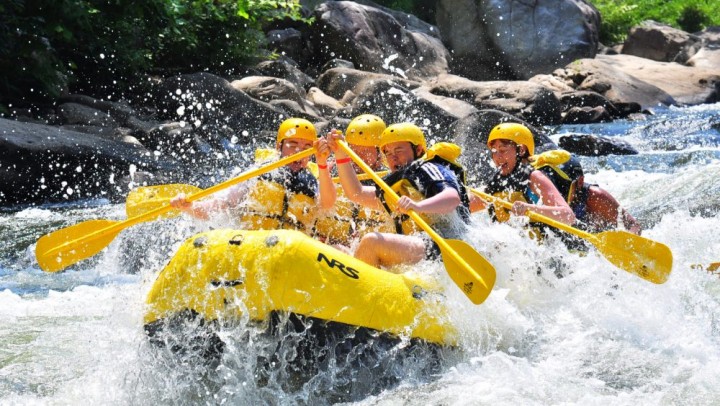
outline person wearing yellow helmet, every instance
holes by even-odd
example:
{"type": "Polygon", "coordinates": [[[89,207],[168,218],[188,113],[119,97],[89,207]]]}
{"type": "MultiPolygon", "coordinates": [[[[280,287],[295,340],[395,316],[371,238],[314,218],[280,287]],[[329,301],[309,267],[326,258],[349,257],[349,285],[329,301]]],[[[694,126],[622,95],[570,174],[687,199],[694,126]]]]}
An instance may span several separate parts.
{"type": "MultiPolygon", "coordinates": [[[[380,117],[370,114],[363,114],[352,119],[345,131],[345,139],[352,150],[372,169],[377,172],[383,169],[382,157],[379,148],[381,135],[386,128],[386,125],[380,117]]],[[[353,164],[357,173],[361,173],[361,169],[353,164]]]]}
{"type": "MultiPolygon", "coordinates": [[[[334,211],[320,213],[316,225],[318,235],[324,237],[326,242],[346,251],[347,249],[358,236],[373,231],[394,231],[394,226],[390,217],[385,211],[373,210],[362,207],[346,198],[340,188],[334,211]]],[[[380,117],[370,114],[362,114],[352,119],[345,131],[345,138],[349,146],[373,171],[378,172],[384,169],[379,148],[381,135],[387,126],[380,117]]],[[[350,163],[358,174],[363,172],[350,158],[336,162],[339,164],[350,163]]],[[[366,185],[373,185],[372,180],[365,180],[360,182],[366,185]]],[[[338,129],[332,129],[328,137],[335,133],[342,134],[338,129]]]]}
{"type": "Polygon", "coordinates": [[[408,227],[406,212],[412,210],[424,216],[437,232],[447,238],[456,238],[464,232],[469,216],[467,205],[462,204],[468,197],[461,197],[464,191],[454,172],[446,166],[420,158],[425,154],[427,146],[424,134],[420,128],[410,123],[399,123],[388,126],[381,134],[379,146],[390,172],[384,179],[401,197],[394,207],[389,206],[380,187],[361,184],[355,172],[350,165],[343,165],[350,160],[336,142],[345,140],[340,132],[331,133],[328,141],[338,163],[338,170],[342,186],[347,197],[360,205],[378,210],[386,209],[396,220],[396,233],[373,232],[363,235],[355,252],[356,257],[372,265],[389,267],[400,264],[415,263],[424,259],[437,259],[440,253],[437,245],[426,235],[408,227]]]}
{"type": "MultiPolygon", "coordinates": [[[[529,128],[519,123],[508,122],[499,124],[492,129],[488,137],[487,145],[492,155],[492,159],[497,169],[485,188],[486,193],[511,201],[513,205],[511,212],[516,215],[525,215],[529,210],[567,224],[572,224],[576,221],[574,213],[553,183],[542,171],[536,170],[530,165],[530,160],[534,153],[535,145],[533,135],[529,128]]],[[[488,204],[476,196],[470,196],[470,211],[476,211],[488,208],[488,204]]],[[[493,218],[499,221],[504,221],[508,220],[508,214],[501,209],[489,206],[493,218]]]]}
{"type": "MultiPolygon", "coordinates": [[[[626,210],[620,206],[619,202],[606,190],[595,184],[585,183],[584,171],[579,161],[563,150],[566,155],[555,161],[542,162],[534,161],[533,166],[546,174],[565,198],[576,216],[576,227],[594,233],[605,231],[618,228],[620,221],[627,231],[640,235],[642,230],[640,223],[626,210]]],[[[554,153],[559,151],[550,151],[543,154],[554,153]]]]}
{"type": "Polygon", "coordinates": [[[281,157],[286,157],[310,148],[316,148],[315,156],[319,170],[319,178],[315,178],[307,168],[310,158],[308,157],[298,160],[276,170],[262,175],[251,187],[246,183],[236,185],[209,199],[194,202],[188,201],[185,195],[179,195],[171,200],[170,205],[199,219],[208,219],[211,213],[232,208],[240,208],[240,224],[243,228],[254,229],[268,229],[285,228],[296,229],[313,234],[316,208],[328,209],[333,207],[336,197],[336,190],[328,170],[327,160],[331,152],[325,138],[318,138],[314,125],[310,121],[300,118],[289,118],[280,124],[275,145],[281,157]]]}

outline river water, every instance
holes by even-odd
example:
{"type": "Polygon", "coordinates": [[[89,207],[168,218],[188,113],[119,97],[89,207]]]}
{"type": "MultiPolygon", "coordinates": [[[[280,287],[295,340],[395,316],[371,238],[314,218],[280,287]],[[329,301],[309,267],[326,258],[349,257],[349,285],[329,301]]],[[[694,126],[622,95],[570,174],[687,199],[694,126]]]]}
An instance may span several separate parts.
{"type": "MultiPolygon", "coordinates": [[[[475,214],[469,240],[496,268],[499,280],[486,303],[474,307],[455,287],[438,263],[424,263],[413,272],[435,275],[446,285],[451,320],[461,333],[458,347],[450,349],[411,348],[406,341],[387,346],[361,346],[364,352],[374,352],[376,365],[332,363],[324,370],[300,377],[284,373],[258,374],[257,359],[277,350],[277,337],[265,337],[249,324],[226,328],[221,335],[227,346],[224,356],[217,363],[206,364],[190,354],[174,356],[148,345],[143,329],[144,300],[157,274],[183,240],[206,226],[183,218],[147,223],[124,231],[100,254],[56,275],[41,271],[34,259],[34,242],[45,233],[89,219],[124,219],[124,206],[97,201],[0,211],[0,376],[0,404],[318,404],[340,402],[368,405],[442,404],[545,405],[569,404],[658,405],[707,405],[720,403],[720,279],[691,265],[720,262],[720,104],[658,110],[648,121],[548,128],[555,140],[565,132],[581,132],[616,137],[639,149],[639,156],[582,157],[587,180],[607,189],[645,225],[644,236],[667,244],[674,254],[673,272],[666,284],[657,286],[616,268],[596,252],[583,257],[569,252],[553,238],[538,246],[517,224],[492,224],[484,214],[475,214]]],[[[288,333],[279,338],[297,344],[297,338],[288,333]]]]}

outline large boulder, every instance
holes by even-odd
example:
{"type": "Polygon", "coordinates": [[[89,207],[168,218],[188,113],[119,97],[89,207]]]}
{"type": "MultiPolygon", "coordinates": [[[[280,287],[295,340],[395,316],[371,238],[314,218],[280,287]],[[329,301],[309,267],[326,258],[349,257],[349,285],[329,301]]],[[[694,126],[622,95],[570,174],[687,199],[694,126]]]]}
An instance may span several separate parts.
{"type": "Polygon", "coordinates": [[[577,59],[593,57],[598,51],[600,18],[599,12],[588,2],[583,0],[539,0],[530,2],[514,0],[438,0],[436,16],[438,26],[445,42],[453,53],[452,72],[475,80],[528,79],[537,74],[548,73],[577,59]]]}
{"type": "Polygon", "coordinates": [[[560,147],[572,153],[585,156],[626,155],[635,155],[639,152],[631,145],[624,141],[608,137],[586,134],[568,134],[560,137],[558,141],[560,147]]]}
{"type": "Polygon", "coordinates": [[[632,28],[622,48],[622,53],[661,62],[685,62],[677,60],[684,48],[688,48],[701,41],[699,37],[673,27],[653,21],[646,21],[632,28]]]}
{"type": "Polygon", "coordinates": [[[416,123],[425,130],[427,136],[432,138],[438,135],[444,136],[444,130],[459,118],[452,112],[442,106],[435,100],[431,101],[396,83],[387,81],[370,79],[360,83],[354,90],[355,96],[351,104],[352,110],[350,115],[355,116],[366,113],[375,114],[381,117],[386,123],[411,122],[416,123]]]}
{"type": "Polygon", "coordinates": [[[45,125],[0,119],[0,150],[4,151],[0,156],[0,203],[5,204],[29,204],[73,200],[87,198],[124,196],[133,185],[135,174],[148,173],[155,183],[165,183],[172,179],[179,179],[181,165],[170,157],[155,154],[136,144],[116,141],[45,125]]]}
{"type": "Polygon", "coordinates": [[[299,88],[306,90],[314,85],[314,80],[309,76],[300,70],[300,69],[295,61],[289,58],[282,58],[275,60],[263,61],[257,64],[256,67],[263,75],[285,79],[291,82],[299,88]]]}
{"type": "Polygon", "coordinates": [[[524,81],[490,81],[484,82],[474,81],[454,75],[442,75],[427,83],[430,92],[437,95],[454,98],[468,102],[480,110],[492,109],[499,110],[537,124],[556,124],[560,122],[561,114],[561,103],[551,90],[534,82],[524,81]]]}
{"type": "Polygon", "coordinates": [[[345,101],[349,101],[353,96],[347,94],[355,92],[359,84],[368,80],[384,81],[397,84],[408,89],[414,89],[420,87],[421,82],[403,79],[392,75],[386,74],[368,72],[349,68],[340,67],[327,70],[317,78],[317,86],[326,94],[338,100],[345,101]]]}
{"type": "Polygon", "coordinates": [[[706,69],[711,69],[720,70],[720,47],[711,48],[709,47],[702,47],[691,57],[686,61],[686,65],[692,67],[706,69]]]}
{"type": "Polygon", "coordinates": [[[410,79],[428,78],[447,71],[450,54],[441,41],[437,28],[425,23],[413,16],[402,13],[389,11],[348,1],[321,3],[314,11],[316,33],[314,46],[317,54],[317,65],[320,66],[331,59],[340,58],[353,62],[360,69],[373,72],[391,74],[410,79]]]}
{"type": "Polygon", "coordinates": [[[637,78],[658,88],[670,95],[678,104],[693,105],[720,101],[720,96],[718,86],[720,86],[720,68],[709,68],[691,67],[671,62],[659,62],[628,55],[599,55],[595,60],[606,68],[610,67],[627,75],[637,78]]]}
{"type": "Polygon", "coordinates": [[[636,58],[644,62],[652,62],[652,61],[626,55],[599,55],[592,59],[582,59],[569,64],[563,69],[556,70],[553,74],[576,89],[582,91],[592,91],[602,95],[615,105],[632,102],[636,102],[645,108],[655,107],[659,104],[666,105],[673,105],[677,104],[676,100],[668,93],[647,81],[627,73],[619,68],[617,62],[622,58],[636,58]]]}
{"type": "Polygon", "coordinates": [[[252,142],[261,131],[271,129],[276,130],[283,119],[289,116],[288,111],[282,107],[274,106],[267,102],[250,97],[247,93],[236,89],[225,79],[209,73],[196,73],[176,76],[163,80],[153,88],[153,98],[161,119],[181,122],[189,127],[211,147],[219,151],[224,149],[229,140],[239,138],[239,142],[252,142]]]}

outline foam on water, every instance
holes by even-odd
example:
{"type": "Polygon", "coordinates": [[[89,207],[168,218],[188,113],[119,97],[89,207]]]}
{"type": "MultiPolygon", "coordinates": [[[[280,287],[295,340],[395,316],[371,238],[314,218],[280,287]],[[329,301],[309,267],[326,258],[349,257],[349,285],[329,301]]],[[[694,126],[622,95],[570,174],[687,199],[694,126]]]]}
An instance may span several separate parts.
{"type": "MultiPolygon", "coordinates": [[[[260,359],[278,352],[291,358],[303,337],[295,332],[283,332],[284,345],[262,333],[264,328],[244,319],[219,331],[228,351],[217,364],[207,365],[188,355],[177,357],[149,345],[143,331],[144,300],[156,276],[182,241],[204,227],[183,218],[141,224],[124,231],[99,255],[54,275],[42,272],[34,261],[33,244],[40,235],[90,218],[123,218],[123,205],[83,207],[47,207],[0,213],[0,229],[4,238],[0,248],[0,404],[319,404],[342,400],[366,405],[447,404],[582,404],[595,405],[676,404],[715,404],[720,395],[720,279],[690,265],[720,261],[720,200],[720,150],[712,142],[680,150],[644,150],[638,156],[583,158],[587,181],[599,183],[647,226],[642,235],[670,246],[674,257],[673,273],[664,285],[655,285],[615,267],[594,250],[584,256],[569,252],[557,238],[549,237],[540,244],[528,237],[521,218],[506,224],[493,224],[485,214],[473,214],[473,228],[467,239],[497,270],[497,284],[483,305],[473,306],[447,275],[441,263],[424,263],[413,272],[437,276],[444,286],[450,319],[459,331],[458,347],[435,352],[420,348],[408,356],[409,340],[380,346],[363,346],[355,350],[378,354],[377,365],[335,363],[305,382],[271,368],[259,381],[260,359]],[[371,386],[383,378],[392,384],[371,386]],[[342,392],[357,391],[353,397],[342,392]]],[[[642,148],[652,144],[628,129],[638,124],[619,123],[607,131],[619,132],[642,148]]],[[[714,114],[718,106],[669,111],[673,113],[714,114]]],[[[359,354],[350,352],[347,359],[360,360],[359,354]]]]}

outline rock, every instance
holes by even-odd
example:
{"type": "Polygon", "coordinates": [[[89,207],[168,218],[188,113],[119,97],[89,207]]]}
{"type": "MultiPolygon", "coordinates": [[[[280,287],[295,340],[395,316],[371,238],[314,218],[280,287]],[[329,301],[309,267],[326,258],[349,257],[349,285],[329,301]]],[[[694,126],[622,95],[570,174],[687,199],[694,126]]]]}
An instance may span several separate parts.
{"type": "Polygon", "coordinates": [[[568,151],[575,154],[587,156],[602,156],[614,154],[617,155],[633,155],[638,154],[637,150],[629,144],[623,141],[606,137],[582,134],[573,134],[569,135],[561,136],[559,140],[559,146],[568,151]]]}
{"type": "Polygon", "coordinates": [[[100,110],[76,103],[63,103],[58,106],[57,110],[58,114],[66,124],[77,124],[93,126],[113,127],[119,124],[108,114],[100,110]]]}
{"type": "Polygon", "coordinates": [[[306,50],[312,48],[308,38],[299,29],[289,27],[281,29],[271,30],[267,32],[266,37],[268,44],[268,49],[274,50],[281,55],[288,57],[305,65],[307,64],[310,58],[307,54],[306,50]]]}
{"type": "Polygon", "coordinates": [[[136,170],[150,172],[163,182],[178,178],[182,168],[176,160],[163,156],[158,156],[137,145],[43,125],[0,119],[0,150],[5,151],[0,158],[0,200],[3,205],[14,204],[32,204],[102,197],[110,198],[127,193],[129,185],[118,182],[120,178],[136,170]]]}
{"type": "Polygon", "coordinates": [[[564,66],[576,59],[595,57],[599,44],[600,14],[590,3],[582,0],[539,0],[530,2],[511,0],[438,0],[436,10],[436,21],[445,41],[452,51],[453,59],[451,65],[453,73],[475,80],[497,80],[528,79],[538,74],[550,74],[554,69],[564,66]]]}
{"type": "Polygon", "coordinates": [[[340,68],[334,68],[322,73],[316,81],[318,86],[323,92],[332,97],[339,100],[344,104],[350,104],[355,94],[354,89],[362,82],[369,80],[386,81],[394,83],[411,90],[420,86],[421,82],[403,79],[392,75],[368,72],[354,69],[340,68]]]}
{"type": "Polygon", "coordinates": [[[73,94],[69,94],[61,97],[58,101],[61,103],[75,103],[99,110],[109,115],[122,126],[131,118],[139,115],[137,111],[132,107],[124,103],[96,99],[85,95],[73,94]]]}
{"type": "Polygon", "coordinates": [[[637,102],[645,108],[655,106],[659,104],[672,105],[677,104],[676,100],[668,93],[646,81],[625,72],[617,66],[622,58],[636,58],[640,61],[652,62],[651,61],[627,55],[599,55],[592,59],[582,59],[569,64],[563,69],[554,71],[552,74],[569,83],[574,83],[576,90],[584,91],[592,91],[602,95],[615,105],[620,103],[637,102]]]}
{"type": "Polygon", "coordinates": [[[441,109],[444,113],[457,119],[463,118],[479,110],[470,103],[454,98],[437,95],[433,94],[428,87],[424,86],[412,91],[418,98],[429,102],[441,109]]]}
{"type": "Polygon", "coordinates": [[[322,120],[322,113],[310,103],[305,101],[299,103],[293,100],[281,99],[270,101],[272,106],[281,108],[286,111],[287,111],[290,117],[296,117],[308,119],[310,121],[318,121],[322,120]]]}
{"type": "Polygon", "coordinates": [[[390,12],[374,7],[367,6],[348,1],[322,3],[314,9],[315,25],[317,31],[314,48],[318,56],[318,66],[329,60],[339,58],[353,62],[358,68],[372,72],[389,74],[410,79],[423,79],[447,72],[450,55],[442,43],[437,28],[404,13],[390,12]]]}
{"type": "Polygon", "coordinates": [[[575,88],[572,86],[572,82],[568,83],[568,81],[561,78],[557,76],[549,74],[543,74],[539,75],[535,75],[527,81],[538,84],[547,88],[554,92],[559,99],[563,93],[573,92],[575,88]]]}
{"type": "Polygon", "coordinates": [[[661,62],[669,62],[676,61],[681,52],[685,48],[690,47],[694,44],[700,42],[700,38],[681,30],[653,21],[646,21],[632,28],[622,48],[622,53],[661,62]]]}
{"type": "Polygon", "coordinates": [[[561,106],[559,101],[552,91],[535,83],[524,81],[497,81],[477,82],[454,75],[442,75],[427,84],[432,94],[455,98],[468,102],[480,110],[491,109],[497,109],[516,116],[526,121],[540,124],[556,124],[560,122],[561,114],[561,106]]]}
{"type": "Polygon", "coordinates": [[[598,106],[594,107],[572,107],[567,110],[562,120],[563,124],[585,124],[607,122],[612,121],[612,116],[603,106],[598,106]]]}
{"type": "MultiPolygon", "coordinates": [[[[605,63],[617,70],[651,84],[669,94],[677,103],[685,105],[695,105],[705,103],[712,103],[719,100],[717,85],[720,80],[720,69],[693,68],[676,63],[668,62],[659,62],[628,55],[619,55],[615,56],[603,55],[596,58],[600,63],[605,63]]],[[[639,98],[630,98],[624,101],[639,102],[643,104],[639,98]]]]}
{"type": "Polygon", "coordinates": [[[321,71],[324,72],[331,69],[336,68],[356,69],[354,63],[346,60],[340,59],[332,59],[327,62],[322,66],[321,71]]]}
{"type": "Polygon", "coordinates": [[[344,105],[334,98],[326,94],[316,87],[311,87],[307,93],[307,97],[308,101],[324,115],[331,116],[335,114],[337,110],[341,109],[344,105]]]}
{"type": "Polygon", "coordinates": [[[232,81],[230,84],[232,88],[242,91],[254,98],[267,102],[274,100],[283,99],[291,100],[301,104],[303,103],[306,95],[305,91],[300,87],[298,87],[291,82],[287,80],[274,77],[258,76],[251,76],[232,81]]]}
{"type": "Polygon", "coordinates": [[[577,108],[592,108],[601,107],[609,115],[608,118],[618,118],[623,117],[620,110],[610,101],[599,93],[587,91],[576,91],[562,94],[560,98],[564,112],[574,107],[577,108]]]}
{"type": "Polygon", "coordinates": [[[702,47],[691,57],[687,60],[686,65],[691,67],[719,71],[720,69],[720,45],[716,48],[702,47]]]}
{"type": "Polygon", "coordinates": [[[300,70],[297,65],[293,60],[287,58],[283,58],[278,60],[264,61],[257,64],[256,67],[264,76],[270,76],[287,80],[293,84],[299,89],[306,90],[314,85],[314,80],[309,76],[300,70]]]}
{"type": "Polygon", "coordinates": [[[368,79],[360,83],[355,89],[356,95],[352,103],[352,116],[368,113],[379,115],[386,123],[413,122],[423,129],[430,139],[437,137],[439,130],[444,137],[444,130],[458,118],[454,114],[445,109],[441,108],[438,104],[422,98],[409,89],[403,87],[397,83],[383,80],[368,79]]]}
{"type": "Polygon", "coordinates": [[[218,76],[207,73],[174,76],[163,81],[153,89],[153,96],[160,118],[172,121],[182,122],[192,127],[194,132],[212,148],[221,151],[231,138],[244,134],[254,135],[265,129],[276,129],[284,118],[289,117],[289,113],[283,109],[253,98],[244,92],[233,88],[228,81],[218,76]]]}

